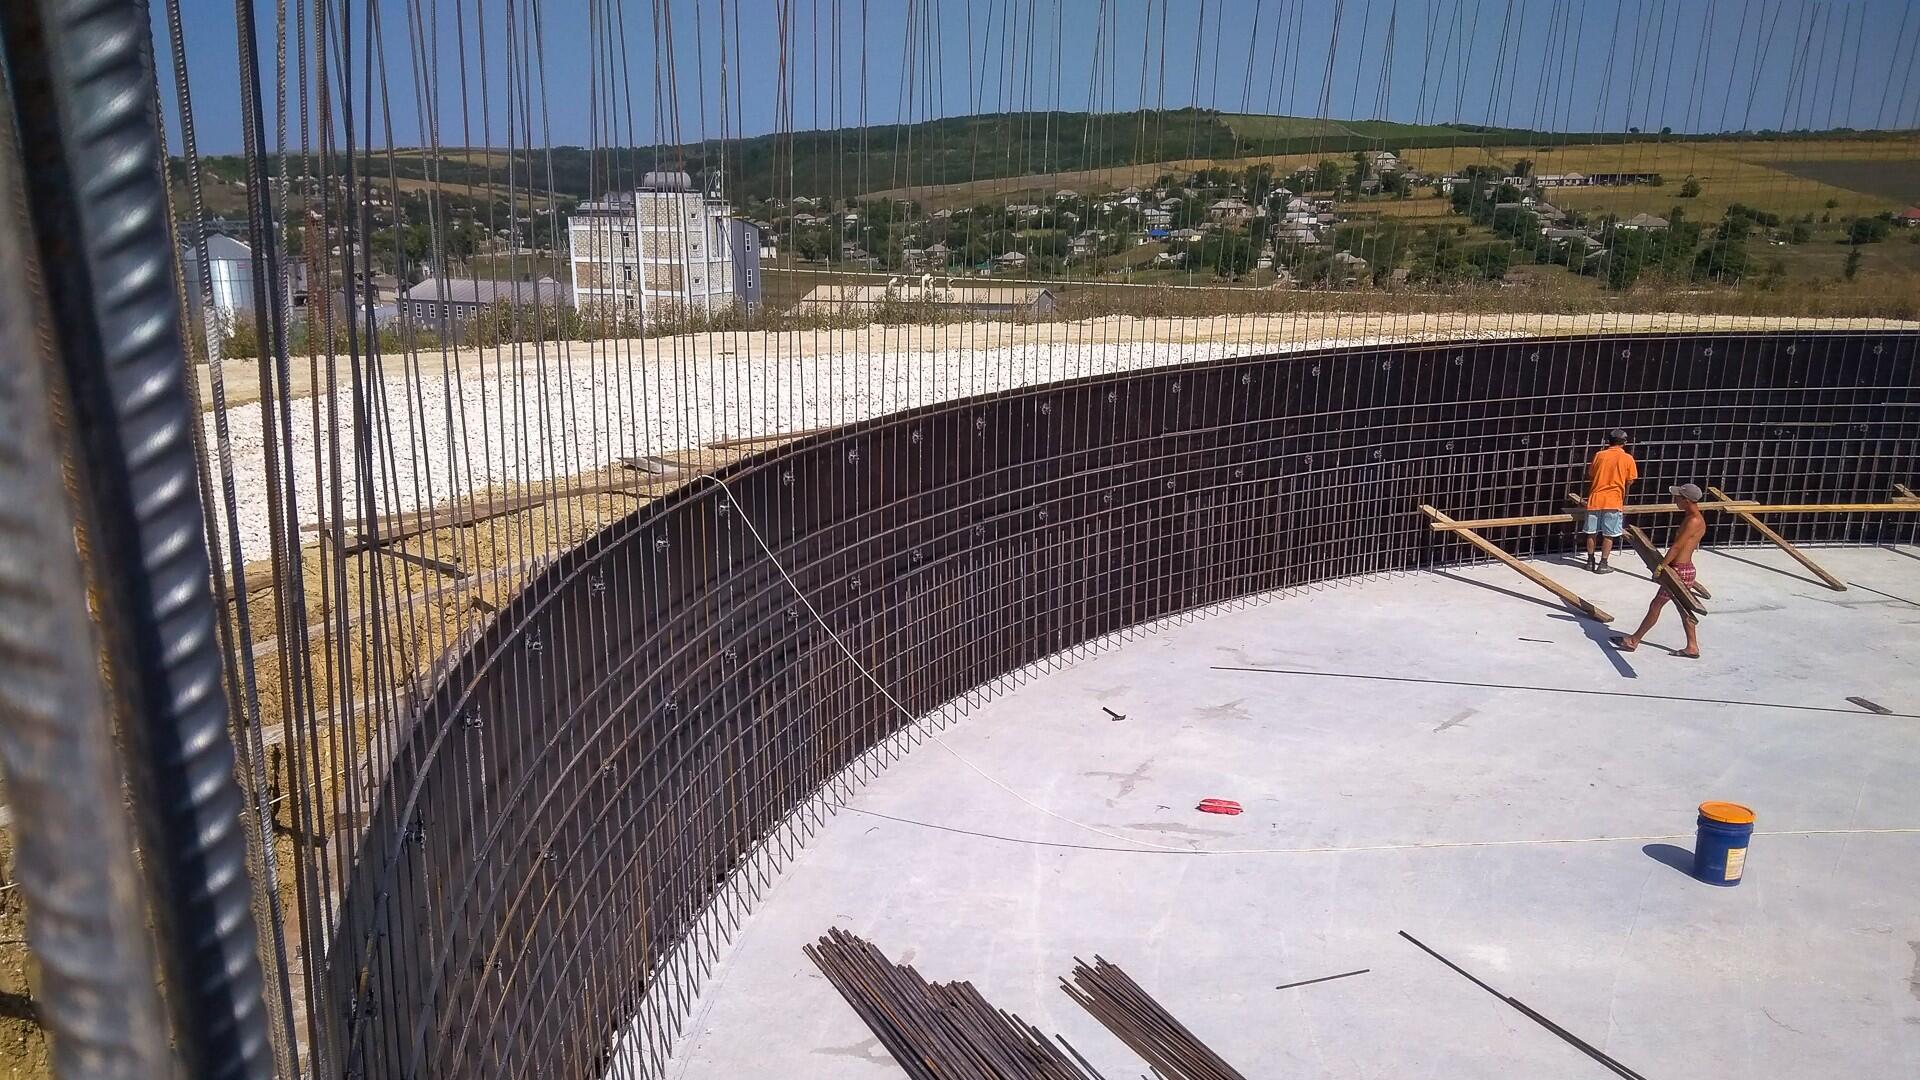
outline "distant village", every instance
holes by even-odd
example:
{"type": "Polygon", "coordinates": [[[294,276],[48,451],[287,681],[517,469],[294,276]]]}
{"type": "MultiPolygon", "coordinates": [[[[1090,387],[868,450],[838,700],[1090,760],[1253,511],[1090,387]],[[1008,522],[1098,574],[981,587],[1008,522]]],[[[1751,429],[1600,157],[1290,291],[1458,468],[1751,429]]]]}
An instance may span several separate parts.
{"type": "MultiPolygon", "coordinates": [[[[1161,175],[1153,184],[1091,191],[1065,187],[1027,201],[926,207],[912,198],[832,198],[804,194],[729,203],[719,180],[677,171],[648,172],[633,189],[534,211],[486,234],[476,207],[455,205],[439,235],[422,225],[426,205],[398,207],[370,190],[367,201],[395,227],[370,233],[374,253],[331,247],[336,308],[370,312],[379,327],[401,322],[460,341],[477,321],[501,309],[533,308],[631,330],[670,320],[763,310],[766,272],[827,275],[812,287],[786,290],[778,309],[801,314],[901,302],[963,306],[982,314],[1047,314],[1061,285],[1098,282],[1230,284],[1269,288],[1394,289],[1502,282],[1519,263],[1556,264],[1622,289],[1649,273],[1729,285],[1763,272],[1748,241],[1806,242],[1816,223],[1811,213],[1794,220],[1736,203],[1718,221],[1689,221],[1684,211],[1621,216],[1564,209],[1553,200],[1566,189],[1672,187],[1676,209],[1701,191],[1692,176],[1672,184],[1658,172],[1536,173],[1524,159],[1507,168],[1478,164],[1451,175],[1426,175],[1389,150],[1371,150],[1283,174],[1266,164],[1161,175]],[[1399,216],[1394,206],[1412,198],[1446,200],[1440,215],[1399,216]],[[491,273],[459,272],[484,257],[491,273]]],[[[216,220],[205,229],[209,272],[201,274],[193,245],[181,249],[193,298],[229,324],[246,321],[256,302],[245,230],[216,220]]],[[[1853,242],[1875,242],[1893,228],[1920,225],[1920,207],[1841,224],[1853,242]]],[[[284,277],[296,312],[319,293],[302,244],[290,244],[284,277]]]]}
{"type": "MultiPolygon", "coordinates": [[[[911,200],[850,200],[837,209],[821,198],[772,199],[753,207],[763,231],[788,245],[798,260],[862,269],[981,276],[1079,277],[1144,271],[1212,271],[1217,277],[1240,278],[1254,271],[1273,271],[1266,284],[1351,285],[1371,278],[1368,259],[1342,243],[1341,226],[1376,200],[1408,197],[1418,185],[1449,195],[1474,183],[1475,176],[1428,177],[1402,163],[1394,152],[1382,150],[1356,153],[1348,164],[1332,159],[1283,177],[1264,164],[1241,170],[1206,169],[1181,177],[1166,175],[1151,187],[1132,186],[1098,193],[1062,188],[1045,201],[939,209],[924,213],[911,200]],[[1137,249],[1148,249],[1145,258],[1129,256],[1137,249]]],[[[1565,218],[1532,192],[1551,187],[1661,183],[1658,174],[1563,175],[1532,177],[1519,198],[1559,226],[1565,218]]]]}

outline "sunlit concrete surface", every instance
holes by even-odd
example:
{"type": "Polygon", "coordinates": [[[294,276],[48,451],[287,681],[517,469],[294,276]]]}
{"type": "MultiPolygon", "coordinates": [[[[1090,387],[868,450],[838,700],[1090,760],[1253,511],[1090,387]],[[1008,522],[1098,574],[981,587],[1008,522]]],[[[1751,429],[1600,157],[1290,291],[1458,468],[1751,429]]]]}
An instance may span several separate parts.
{"type": "MultiPolygon", "coordinates": [[[[1251,1077],[1604,1077],[1605,1069],[1395,936],[1403,928],[1645,1075],[1722,1078],[1920,1076],[1920,833],[1757,835],[1739,888],[1696,883],[1685,871],[1698,802],[1726,798],[1754,806],[1762,832],[1920,828],[1920,550],[1820,549],[1816,556],[1855,588],[1831,593],[1771,548],[1702,554],[1700,578],[1714,589],[1699,662],[1668,655],[1681,636],[1673,616],[1631,657],[1503,566],[1384,578],[1293,594],[1148,633],[1022,683],[944,732],[891,765],[818,833],[721,955],[668,1073],[679,1078],[881,1078],[903,1074],[800,950],[832,925],[855,931],[934,980],[971,979],[993,1003],[1069,1040],[1108,1076],[1140,1076],[1145,1067],[1057,988],[1077,956],[1116,961],[1226,1058],[1251,1077]],[[1252,667],[1701,699],[1674,700],[1222,670],[1252,667]],[[1205,796],[1243,802],[1238,818],[1195,812],[1205,796]],[[1286,991],[1276,985],[1360,968],[1369,974],[1286,991]],[[1864,697],[1897,715],[1871,714],[1848,697],[1864,697]]],[[[1654,588],[1640,572],[1593,577],[1568,562],[1543,567],[1633,628],[1654,588]]]]}

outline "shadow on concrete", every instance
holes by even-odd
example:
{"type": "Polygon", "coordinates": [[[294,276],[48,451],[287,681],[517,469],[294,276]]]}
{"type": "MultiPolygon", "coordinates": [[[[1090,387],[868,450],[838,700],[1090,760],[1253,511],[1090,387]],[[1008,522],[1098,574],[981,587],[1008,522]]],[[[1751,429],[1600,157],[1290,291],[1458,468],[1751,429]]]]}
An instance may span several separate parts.
{"type": "Polygon", "coordinates": [[[1870,587],[1857,582],[1850,581],[1846,583],[1851,587],[1889,599],[1920,608],[1920,603],[1910,599],[1870,587]]]}
{"type": "Polygon", "coordinates": [[[1741,557],[1719,549],[1714,549],[1711,553],[1716,556],[1775,573],[1795,581],[1815,585],[1823,589],[1827,588],[1824,582],[1810,575],[1792,572],[1785,569],[1741,557]]]}
{"type": "Polygon", "coordinates": [[[1434,575],[1546,608],[1556,613],[1568,613],[1571,609],[1556,601],[1506,588],[1470,577],[1443,570],[1433,570],[1434,575]]]}
{"type": "Polygon", "coordinates": [[[1637,672],[1628,661],[1628,655],[1611,645],[1611,638],[1626,632],[1585,617],[1571,614],[1558,614],[1552,617],[1560,620],[1573,622],[1589,640],[1593,641],[1612,665],[1619,676],[1628,679],[1637,679],[1637,672]]]}
{"type": "Polygon", "coordinates": [[[1693,852],[1672,844],[1662,843],[1653,843],[1643,846],[1643,853],[1655,861],[1668,866],[1692,879],[1693,852]]]}

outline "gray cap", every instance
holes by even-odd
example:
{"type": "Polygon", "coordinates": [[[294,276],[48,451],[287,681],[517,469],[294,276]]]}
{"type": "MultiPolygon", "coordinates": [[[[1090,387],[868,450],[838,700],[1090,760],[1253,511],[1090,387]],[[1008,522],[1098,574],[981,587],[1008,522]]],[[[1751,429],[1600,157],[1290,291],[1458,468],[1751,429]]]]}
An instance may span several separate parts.
{"type": "Polygon", "coordinates": [[[1624,445],[1628,440],[1628,433],[1623,429],[1616,428],[1610,431],[1608,437],[1610,443],[1624,445]]]}
{"type": "Polygon", "coordinates": [[[1697,503],[1703,500],[1703,490],[1697,485],[1690,482],[1670,487],[1670,492],[1677,497],[1688,501],[1697,503]]]}

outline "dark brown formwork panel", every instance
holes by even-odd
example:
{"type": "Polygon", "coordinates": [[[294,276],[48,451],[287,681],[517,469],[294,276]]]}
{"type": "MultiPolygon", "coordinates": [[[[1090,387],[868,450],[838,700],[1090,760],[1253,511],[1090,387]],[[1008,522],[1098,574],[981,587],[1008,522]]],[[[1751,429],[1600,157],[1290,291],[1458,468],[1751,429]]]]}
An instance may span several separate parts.
{"type": "MultiPolygon", "coordinates": [[[[1690,480],[1763,501],[1876,502],[1920,473],[1914,334],[1851,332],[1612,337],[1384,346],[1237,359],[1022,389],[928,407],[813,436],[741,462],[636,512],[560,558],[499,614],[418,714],[357,859],[326,961],[331,1000],[316,1010],[353,1077],[589,1077],[659,1059],[722,934],[810,826],[809,799],[865,771],[914,717],[942,723],[976,694],[1045,659],[1122,630],[1269,591],[1471,559],[1468,547],[1430,532],[1416,506],[1425,501],[1461,519],[1559,510],[1607,428],[1629,429],[1648,490],[1690,480]]],[[[1809,515],[1768,519],[1794,542],[1911,542],[1912,515],[1809,515]]],[[[1527,553],[1567,545],[1564,528],[1513,534],[1527,553]]],[[[1717,522],[1715,540],[1741,540],[1737,526],[1717,522]]]]}

